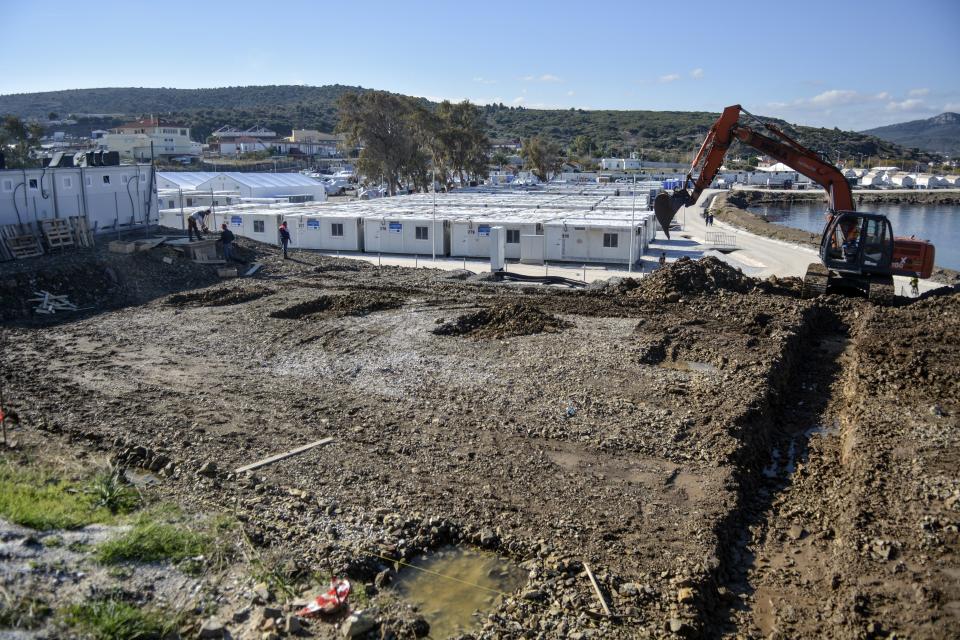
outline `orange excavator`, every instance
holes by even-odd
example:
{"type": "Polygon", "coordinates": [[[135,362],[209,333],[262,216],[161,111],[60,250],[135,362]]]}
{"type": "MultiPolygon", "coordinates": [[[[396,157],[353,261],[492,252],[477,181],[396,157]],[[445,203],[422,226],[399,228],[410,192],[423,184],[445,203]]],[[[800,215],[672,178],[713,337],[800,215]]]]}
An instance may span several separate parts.
{"type": "Polygon", "coordinates": [[[654,203],[655,216],[669,239],[670,222],[681,207],[695,204],[717,175],[730,146],[735,140],[748,145],[803,174],[826,189],[829,202],[819,248],[821,262],[810,265],[804,278],[803,297],[810,298],[831,291],[880,298],[893,296],[893,275],[928,278],[933,270],[935,248],[930,242],[912,238],[894,237],[890,221],[881,214],[857,212],[849,183],[839,169],[796,141],[772,124],[761,122],[737,105],[726,108],[708,133],[692,164],[685,184],[693,188],[658,194],[654,203]],[[764,133],[741,122],[741,113],[755,120],[764,133]]]}

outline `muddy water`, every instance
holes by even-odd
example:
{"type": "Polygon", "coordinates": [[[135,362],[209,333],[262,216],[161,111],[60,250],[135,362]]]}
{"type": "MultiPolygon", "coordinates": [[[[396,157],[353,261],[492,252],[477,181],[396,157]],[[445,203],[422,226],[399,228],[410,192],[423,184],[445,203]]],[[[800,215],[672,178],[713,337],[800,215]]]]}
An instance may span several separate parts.
{"type": "Polygon", "coordinates": [[[502,593],[512,593],[525,583],[527,574],[519,567],[493,554],[467,549],[450,547],[417,559],[412,564],[420,570],[407,568],[401,573],[395,586],[399,595],[417,606],[431,626],[430,637],[440,639],[466,633],[479,627],[502,593]]]}

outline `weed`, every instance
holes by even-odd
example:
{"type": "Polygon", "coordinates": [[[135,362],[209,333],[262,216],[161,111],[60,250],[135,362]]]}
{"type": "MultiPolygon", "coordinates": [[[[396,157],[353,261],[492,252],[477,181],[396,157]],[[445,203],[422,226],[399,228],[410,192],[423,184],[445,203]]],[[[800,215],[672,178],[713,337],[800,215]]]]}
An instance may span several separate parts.
{"type": "Polygon", "coordinates": [[[42,469],[17,467],[8,460],[0,460],[0,515],[12,522],[35,529],[42,530],[78,528],[95,522],[103,522],[112,519],[109,509],[96,506],[88,495],[79,490],[74,483],[59,478],[42,469]]]}
{"type": "Polygon", "coordinates": [[[91,481],[86,490],[92,497],[95,506],[107,508],[112,514],[123,513],[128,513],[136,509],[140,503],[140,495],[126,480],[121,474],[119,469],[113,469],[101,470],[91,481]]]}
{"type": "Polygon", "coordinates": [[[131,529],[97,546],[96,557],[103,564],[113,564],[126,561],[153,562],[165,560],[179,561],[193,556],[204,555],[211,541],[208,535],[193,531],[182,526],[157,520],[153,514],[144,514],[138,518],[131,529]]]}
{"type": "Polygon", "coordinates": [[[69,606],[65,611],[64,620],[67,625],[84,633],[97,640],[144,640],[148,638],[160,638],[174,629],[178,621],[171,621],[158,612],[139,608],[117,599],[109,598],[69,606]]]}
{"type": "Polygon", "coordinates": [[[55,548],[63,546],[64,542],[63,538],[57,535],[49,535],[41,538],[41,543],[44,547],[51,548],[55,548]]]}
{"type": "Polygon", "coordinates": [[[5,597],[0,602],[0,629],[33,629],[42,625],[44,620],[50,615],[51,610],[47,603],[37,598],[29,597],[13,600],[3,591],[5,597]]]}

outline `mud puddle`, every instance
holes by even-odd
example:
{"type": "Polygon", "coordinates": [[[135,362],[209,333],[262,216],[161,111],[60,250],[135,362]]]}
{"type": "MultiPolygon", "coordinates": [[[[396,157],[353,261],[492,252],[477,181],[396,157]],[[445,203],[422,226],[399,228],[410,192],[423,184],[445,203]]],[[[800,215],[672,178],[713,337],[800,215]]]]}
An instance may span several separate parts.
{"type": "Polygon", "coordinates": [[[719,369],[714,365],[709,363],[703,362],[683,360],[676,360],[674,361],[666,360],[658,364],[660,367],[683,371],[689,371],[701,373],[716,373],[719,369]]]}
{"type": "Polygon", "coordinates": [[[526,574],[520,567],[491,553],[455,547],[447,547],[413,561],[414,569],[407,569],[400,574],[395,588],[401,597],[419,607],[420,612],[429,623],[431,638],[449,638],[477,629],[502,594],[511,594],[526,583],[526,574]]]}

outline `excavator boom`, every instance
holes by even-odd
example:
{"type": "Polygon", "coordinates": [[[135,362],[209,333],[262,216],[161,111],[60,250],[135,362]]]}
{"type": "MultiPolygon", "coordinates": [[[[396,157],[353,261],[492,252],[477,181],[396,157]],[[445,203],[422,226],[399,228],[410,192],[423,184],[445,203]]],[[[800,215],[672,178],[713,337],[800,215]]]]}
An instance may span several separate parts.
{"type": "Polygon", "coordinates": [[[732,143],[739,141],[788,166],[823,187],[829,199],[826,223],[820,245],[821,265],[813,265],[805,278],[805,289],[814,293],[826,291],[828,283],[869,292],[872,285],[876,290],[892,288],[892,275],[929,277],[933,268],[935,251],[931,243],[913,238],[895,238],[889,220],[883,215],[857,212],[849,183],[837,167],[791,138],[776,126],[758,121],[760,130],[741,123],[741,113],[747,113],[737,104],[726,108],[711,128],[693,161],[684,188],[657,196],[654,202],[655,216],[668,239],[671,221],[681,207],[695,204],[714,180],[732,143]],[[819,278],[820,285],[806,286],[819,278]]]}
{"type": "Polygon", "coordinates": [[[854,211],[855,207],[850,187],[842,173],[833,165],[820,159],[816,153],[806,148],[772,125],[763,125],[775,138],[740,124],[741,105],[733,105],[724,109],[719,119],[714,123],[695,157],[687,176],[688,182],[692,182],[692,190],[660,195],[655,202],[655,215],[669,238],[669,225],[679,208],[695,204],[703,192],[713,181],[720,169],[731,144],[737,140],[789,166],[823,187],[827,192],[830,199],[829,211],[854,211]]]}

